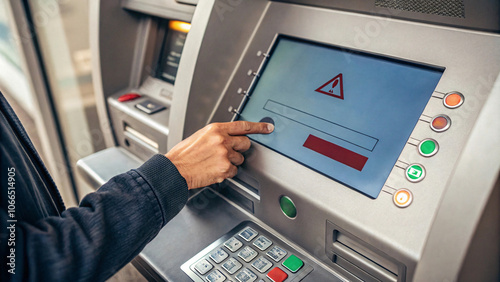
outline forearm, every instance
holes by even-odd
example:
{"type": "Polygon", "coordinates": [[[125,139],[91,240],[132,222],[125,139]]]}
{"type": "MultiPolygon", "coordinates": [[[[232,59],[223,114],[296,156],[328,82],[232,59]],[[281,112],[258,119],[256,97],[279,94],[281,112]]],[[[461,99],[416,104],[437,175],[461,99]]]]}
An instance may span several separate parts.
{"type": "MultiPolygon", "coordinates": [[[[90,194],[82,200],[80,207],[67,209],[60,217],[50,217],[31,225],[20,223],[16,226],[16,274],[8,277],[15,280],[65,280],[93,280],[101,281],[106,279],[135,257],[172,217],[180,211],[187,199],[187,187],[183,179],[164,156],[156,156],[139,169],[130,171],[114,178],[100,188],[98,192],[90,194]]],[[[2,247],[2,257],[6,258],[7,254],[2,247]]],[[[2,217],[2,225],[6,221],[2,217]]],[[[7,229],[2,229],[2,234],[7,229]]]]}

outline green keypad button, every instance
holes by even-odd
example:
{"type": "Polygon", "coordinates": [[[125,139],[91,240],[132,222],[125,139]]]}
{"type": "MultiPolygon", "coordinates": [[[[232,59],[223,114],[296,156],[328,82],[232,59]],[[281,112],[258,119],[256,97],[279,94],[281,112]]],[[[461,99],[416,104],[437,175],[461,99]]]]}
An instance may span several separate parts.
{"type": "Polygon", "coordinates": [[[294,273],[298,271],[304,264],[303,261],[294,255],[293,254],[283,262],[282,265],[294,273]]]}

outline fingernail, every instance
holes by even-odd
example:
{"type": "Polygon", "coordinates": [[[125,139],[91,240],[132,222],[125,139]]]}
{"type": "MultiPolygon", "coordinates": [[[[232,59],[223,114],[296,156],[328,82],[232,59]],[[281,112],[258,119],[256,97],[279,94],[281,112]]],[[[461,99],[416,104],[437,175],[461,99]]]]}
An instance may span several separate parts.
{"type": "Polygon", "coordinates": [[[267,125],[267,129],[269,133],[273,131],[274,129],[274,125],[269,123],[267,125]]]}

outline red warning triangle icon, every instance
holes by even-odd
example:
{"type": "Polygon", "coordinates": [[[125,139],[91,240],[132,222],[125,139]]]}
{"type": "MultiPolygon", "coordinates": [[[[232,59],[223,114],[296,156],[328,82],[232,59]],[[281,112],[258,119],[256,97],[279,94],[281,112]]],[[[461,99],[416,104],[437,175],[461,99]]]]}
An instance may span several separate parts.
{"type": "Polygon", "coordinates": [[[315,90],[317,92],[325,94],[333,97],[338,98],[344,100],[343,85],[342,73],[341,73],[336,76],[315,90]]]}

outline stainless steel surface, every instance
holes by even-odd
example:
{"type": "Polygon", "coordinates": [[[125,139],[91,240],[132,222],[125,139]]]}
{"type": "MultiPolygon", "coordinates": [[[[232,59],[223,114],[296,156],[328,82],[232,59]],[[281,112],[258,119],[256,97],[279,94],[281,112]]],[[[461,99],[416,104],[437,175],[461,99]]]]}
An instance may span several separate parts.
{"type": "MultiPolygon", "coordinates": [[[[193,265],[198,261],[209,254],[209,253],[229,239],[234,236],[243,242],[243,244],[239,250],[242,250],[245,246],[249,246],[255,250],[255,246],[250,243],[245,242],[245,240],[237,236],[240,231],[247,227],[249,227],[258,232],[258,236],[264,235],[265,236],[272,241],[272,246],[277,246],[283,249],[284,248],[287,254],[277,262],[272,260],[273,267],[279,267],[287,273],[288,277],[287,279],[293,281],[320,281],[316,279],[321,275],[316,274],[316,272],[324,272],[320,267],[313,262],[308,260],[305,256],[292,248],[285,242],[271,234],[261,227],[253,222],[249,221],[244,221],[222,236],[183,264],[181,268],[189,277],[195,281],[200,282],[204,281],[195,271],[193,265]],[[304,266],[296,273],[291,272],[281,265],[286,259],[285,258],[293,254],[295,255],[304,262],[304,266]]],[[[257,275],[260,276],[265,276],[265,274],[260,273],[255,269],[250,267],[250,263],[243,261],[243,267],[247,267],[257,275]]],[[[328,281],[343,281],[340,278],[333,276],[327,276],[328,281]]],[[[220,263],[215,263],[212,259],[210,262],[215,265],[213,269],[210,272],[216,269],[222,269],[220,263]]],[[[265,256],[268,249],[264,251],[256,251],[259,253],[255,256],[265,256]]],[[[237,253],[233,253],[229,255],[235,257],[237,253]]],[[[261,279],[265,279],[265,277],[260,277],[261,279]]],[[[224,250],[229,252],[226,248],[224,250]]]]}
{"type": "MultiPolygon", "coordinates": [[[[459,160],[453,171],[439,206],[435,214],[435,218],[431,228],[414,277],[417,281],[433,280],[440,281],[448,280],[453,281],[457,279],[473,237],[489,199],[493,195],[498,196],[498,189],[500,165],[500,111],[500,76],[497,76],[494,86],[480,113],[475,125],[461,151],[459,160]],[[495,186],[497,191],[493,193],[495,186]]],[[[494,246],[498,240],[494,240],[484,255],[490,257],[495,256],[493,252],[498,252],[498,245],[494,246]]],[[[492,213],[488,216],[497,218],[500,212],[497,206],[497,213],[492,213]]],[[[497,264],[496,275],[500,275],[497,264]]]]}
{"type": "Polygon", "coordinates": [[[122,91],[108,98],[109,112],[114,130],[114,135],[118,145],[130,151],[144,161],[151,157],[154,154],[167,152],[167,140],[169,133],[168,125],[169,121],[170,108],[164,98],[159,97],[155,98],[138,91],[122,91]],[[137,108],[135,105],[150,100],[166,108],[159,112],[150,115],[137,108]],[[140,93],[142,97],[126,102],[119,102],[118,99],[121,95],[129,92],[140,93]],[[131,132],[136,132],[136,134],[131,134],[131,132]]]}
{"type": "MultiPolygon", "coordinates": [[[[260,225],[272,236],[280,236],[268,226],[264,225],[255,218],[235,207],[209,189],[205,189],[192,197],[185,208],[171,221],[166,225],[154,240],[150,242],[135,260],[134,264],[147,279],[152,280],[181,281],[193,281],[181,269],[181,265],[230,231],[243,221],[255,221],[260,225]]],[[[289,248],[295,249],[303,256],[305,261],[316,266],[304,281],[331,281],[336,278],[333,273],[321,267],[312,255],[307,253],[282,236],[278,237],[285,242],[289,248]]],[[[332,281],[344,280],[340,278],[332,281]]]]}
{"type": "Polygon", "coordinates": [[[172,124],[176,124],[176,129],[172,130],[169,139],[169,148],[176,144],[209,122],[209,116],[206,112],[212,112],[217,106],[221,93],[225,91],[226,83],[234,74],[234,68],[241,56],[241,50],[247,46],[248,40],[261,19],[262,13],[270,3],[264,0],[219,2],[215,5],[213,0],[199,2],[193,18],[192,28],[186,42],[184,51],[187,56],[183,56],[181,60],[178,75],[183,80],[177,80],[174,92],[171,119],[172,124]],[[199,83],[210,73],[210,80],[205,80],[204,84],[199,83]],[[213,67],[217,71],[210,71],[213,67]],[[224,41],[228,44],[220,44],[224,41]]]}
{"type": "Polygon", "coordinates": [[[90,21],[90,43],[92,59],[92,75],[94,79],[94,89],[96,100],[96,106],[102,132],[107,147],[111,147],[115,146],[111,122],[109,116],[106,99],[111,95],[130,86],[131,73],[133,68],[134,55],[141,29],[141,18],[137,15],[122,10],[120,0],[112,0],[108,1],[90,1],[89,9],[90,21]]]}
{"type": "Polygon", "coordinates": [[[414,6],[421,4],[425,8],[429,9],[431,5],[426,1],[401,0],[397,1],[366,0],[346,1],[314,0],[274,0],[276,1],[300,4],[300,5],[324,7],[334,9],[353,11],[363,13],[370,15],[378,15],[382,17],[397,18],[421,22],[425,22],[443,25],[455,26],[496,32],[500,32],[500,23],[498,19],[500,15],[500,3],[497,1],[481,0],[483,1],[469,0],[449,0],[433,1],[436,7],[441,13],[431,13],[414,9],[403,9],[404,6],[414,6]],[[453,4],[457,5],[457,2],[463,2],[463,11],[459,12],[457,16],[449,16],[449,10],[453,8],[453,4]]]}
{"type": "Polygon", "coordinates": [[[103,150],[81,159],[77,163],[77,171],[93,189],[97,189],[112,178],[117,175],[138,167],[144,163],[132,154],[124,149],[119,147],[112,147],[107,149],[103,150]]]}
{"type": "MultiPolygon", "coordinates": [[[[246,154],[247,160],[240,170],[252,176],[260,183],[260,201],[255,203],[254,208],[257,217],[312,252],[325,247],[320,238],[325,236],[323,226],[328,219],[372,246],[377,252],[385,254],[407,267],[406,277],[399,277],[402,281],[412,279],[434,222],[435,216],[454,169],[459,162],[458,156],[466,143],[478,115],[488,96],[499,94],[492,87],[499,72],[498,49],[500,38],[493,34],[458,29],[353,13],[271,2],[266,9],[262,9],[259,3],[245,1],[221,20],[215,10],[210,17],[197,60],[184,61],[180,67],[193,69],[190,88],[174,90],[173,111],[176,111],[176,97],[190,93],[184,124],[184,137],[205,124],[204,120],[212,116],[214,104],[217,108],[212,121],[230,121],[233,115],[226,110],[231,106],[239,105],[241,98],[237,93],[239,88],[246,89],[254,78],[247,75],[249,69],[258,69],[262,60],[254,55],[259,51],[267,50],[276,34],[281,33],[352,49],[365,51],[391,57],[445,67],[445,72],[423,114],[427,116],[446,114],[453,120],[453,126],[444,133],[433,132],[426,121],[419,122],[410,137],[418,141],[427,138],[437,139],[441,149],[433,158],[425,158],[419,155],[413,142],[408,143],[398,160],[408,163],[420,163],[426,167],[427,177],[419,183],[408,183],[403,170],[395,166],[382,192],[377,199],[372,200],[257,144],[246,154]],[[230,42],[218,39],[222,31],[230,28],[237,29],[244,12],[255,9],[262,13],[260,20],[252,22],[256,29],[243,31],[230,42]],[[280,195],[288,195],[297,204],[298,216],[292,221],[283,218],[276,203],[280,195]],[[399,187],[412,190],[414,200],[411,206],[401,210],[392,203],[392,195],[399,187]],[[466,95],[466,103],[458,109],[446,109],[441,100],[445,93],[457,90],[466,95]],[[203,71],[203,66],[210,65],[210,61],[221,61],[234,67],[232,73],[226,70],[216,73],[203,71]],[[238,52],[242,53],[241,57],[231,55],[238,52]],[[206,81],[211,81],[212,85],[207,88],[206,81]],[[301,232],[296,230],[311,230],[311,232],[301,232]]],[[[432,260],[436,268],[448,262],[432,260]]],[[[329,260],[323,253],[316,253],[327,264],[329,260]]],[[[487,167],[490,172],[499,172],[496,167],[487,167]]],[[[177,129],[171,130],[169,134],[177,136],[177,129]]],[[[475,225],[468,225],[472,231],[475,225]]]]}
{"type": "Polygon", "coordinates": [[[167,18],[173,18],[181,20],[190,22],[194,9],[195,9],[196,1],[192,0],[185,1],[169,0],[121,0],[122,4],[124,8],[155,16],[167,18]]]}

